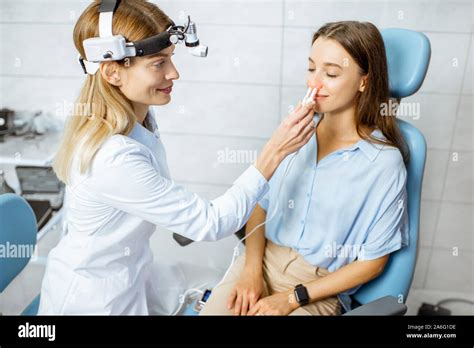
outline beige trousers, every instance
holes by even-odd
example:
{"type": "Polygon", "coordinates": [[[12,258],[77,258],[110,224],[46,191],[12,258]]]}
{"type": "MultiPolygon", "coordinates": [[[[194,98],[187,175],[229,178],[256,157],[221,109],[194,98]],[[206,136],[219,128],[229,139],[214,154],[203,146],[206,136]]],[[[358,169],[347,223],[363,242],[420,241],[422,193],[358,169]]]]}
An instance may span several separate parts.
{"type": "MultiPolygon", "coordinates": [[[[264,257],[263,267],[264,277],[264,288],[263,297],[279,292],[286,291],[301,283],[306,283],[317,279],[323,277],[329,273],[326,269],[315,267],[304,260],[302,256],[291,248],[280,246],[267,240],[264,257]]],[[[220,285],[213,289],[210,297],[200,314],[203,315],[233,315],[233,311],[226,308],[229,295],[239,278],[244,268],[245,260],[245,254],[238,257],[234,263],[226,278],[220,285]]],[[[340,315],[342,309],[336,295],[298,308],[289,315],[340,315]]]]}

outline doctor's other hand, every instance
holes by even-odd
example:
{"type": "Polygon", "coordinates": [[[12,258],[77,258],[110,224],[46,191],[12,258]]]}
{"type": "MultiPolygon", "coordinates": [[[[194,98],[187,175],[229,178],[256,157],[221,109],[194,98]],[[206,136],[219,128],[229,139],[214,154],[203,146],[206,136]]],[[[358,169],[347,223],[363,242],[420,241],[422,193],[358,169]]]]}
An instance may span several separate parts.
{"type": "Polygon", "coordinates": [[[314,101],[307,105],[298,104],[297,108],[289,115],[284,119],[273,134],[269,141],[266,143],[257,159],[255,166],[268,181],[272,176],[277,167],[286,156],[298,150],[308,142],[314,134],[315,130],[315,124],[313,120],[314,113],[313,109],[314,101]]]}
{"type": "Polygon", "coordinates": [[[255,272],[252,270],[244,270],[241,275],[238,281],[234,286],[229,296],[227,306],[229,310],[233,311],[234,315],[247,315],[250,309],[255,305],[262,295],[264,287],[263,277],[262,273],[255,272]]]}

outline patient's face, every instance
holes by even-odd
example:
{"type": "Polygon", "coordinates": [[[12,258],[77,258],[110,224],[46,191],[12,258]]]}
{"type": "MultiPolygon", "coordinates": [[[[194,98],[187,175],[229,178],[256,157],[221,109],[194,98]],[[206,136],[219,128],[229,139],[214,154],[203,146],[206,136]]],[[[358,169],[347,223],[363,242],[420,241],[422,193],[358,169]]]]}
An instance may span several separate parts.
{"type": "Polygon", "coordinates": [[[319,37],[313,44],[310,52],[307,83],[308,87],[322,86],[316,97],[315,111],[319,113],[325,113],[342,111],[356,104],[356,98],[363,88],[363,76],[360,68],[349,54],[337,41],[319,37]]]}

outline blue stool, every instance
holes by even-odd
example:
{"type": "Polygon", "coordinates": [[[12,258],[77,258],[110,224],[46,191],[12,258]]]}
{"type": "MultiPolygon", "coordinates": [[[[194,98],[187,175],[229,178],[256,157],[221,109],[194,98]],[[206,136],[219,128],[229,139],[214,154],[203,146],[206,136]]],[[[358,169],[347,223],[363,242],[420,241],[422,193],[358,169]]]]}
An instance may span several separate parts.
{"type": "MultiPolygon", "coordinates": [[[[36,246],[37,236],[37,227],[36,218],[32,209],[25,199],[15,194],[9,193],[0,195],[0,244],[14,246],[18,249],[28,246],[28,250],[33,251],[36,246]]],[[[32,255],[24,255],[21,257],[13,257],[0,258],[0,294],[26,266],[32,255]]],[[[39,294],[24,311],[21,315],[36,315],[39,307],[39,294]]]]}

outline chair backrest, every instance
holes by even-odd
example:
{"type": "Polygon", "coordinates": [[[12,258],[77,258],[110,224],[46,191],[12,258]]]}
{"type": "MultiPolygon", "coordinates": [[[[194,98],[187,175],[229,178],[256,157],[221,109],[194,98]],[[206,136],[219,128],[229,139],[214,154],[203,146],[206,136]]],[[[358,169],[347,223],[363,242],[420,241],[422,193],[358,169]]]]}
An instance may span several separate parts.
{"type": "Polygon", "coordinates": [[[15,194],[9,193],[0,195],[0,246],[3,250],[0,259],[0,292],[2,292],[23,269],[29,261],[36,245],[37,237],[37,226],[35,214],[25,199],[15,194]]]}
{"type": "MultiPolygon", "coordinates": [[[[407,164],[407,186],[408,200],[407,204],[409,224],[409,245],[391,254],[387,264],[382,275],[361,287],[353,296],[359,303],[364,304],[390,294],[405,303],[412,281],[416,262],[419,231],[421,192],[426,155],[426,142],[422,133],[410,123],[397,119],[398,124],[408,148],[410,158],[407,164]]],[[[391,28],[382,31],[387,56],[391,97],[399,99],[413,94],[421,87],[427,71],[430,59],[430,43],[427,37],[422,33],[404,29],[391,28]]]]}

